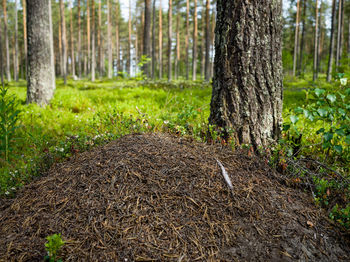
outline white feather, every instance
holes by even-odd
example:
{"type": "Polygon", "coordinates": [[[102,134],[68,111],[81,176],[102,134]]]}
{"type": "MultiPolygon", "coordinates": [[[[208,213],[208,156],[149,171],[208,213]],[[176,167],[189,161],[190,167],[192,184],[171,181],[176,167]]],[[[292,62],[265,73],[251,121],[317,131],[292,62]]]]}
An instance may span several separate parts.
{"type": "Polygon", "coordinates": [[[217,162],[220,167],[225,180],[231,190],[233,189],[232,183],[228,175],[228,174],[225,169],[221,162],[217,159],[216,160],[217,162]]]}

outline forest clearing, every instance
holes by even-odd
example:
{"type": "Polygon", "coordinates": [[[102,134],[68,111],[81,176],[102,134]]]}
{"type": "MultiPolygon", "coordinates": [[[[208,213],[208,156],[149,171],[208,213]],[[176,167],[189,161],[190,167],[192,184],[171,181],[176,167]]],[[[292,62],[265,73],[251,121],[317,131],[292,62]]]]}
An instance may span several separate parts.
{"type": "Polygon", "coordinates": [[[283,1],[165,0],[124,1],[112,0],[22,0],[2,0],[0,15],[0,261],[290,261],[350,261],[350,74],[350,4],[344,0],[320,1],[297,0],[283,1]]]}

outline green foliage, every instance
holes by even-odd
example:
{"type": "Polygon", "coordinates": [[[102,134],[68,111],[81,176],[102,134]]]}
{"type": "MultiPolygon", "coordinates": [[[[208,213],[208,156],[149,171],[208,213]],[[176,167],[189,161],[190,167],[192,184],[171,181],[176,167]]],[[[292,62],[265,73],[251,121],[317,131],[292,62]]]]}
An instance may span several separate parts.
{"type": "Polygon", "coordinates": [[[62,234],[54,234],[50,236],[49,236],[46,238],[48,242],[45,243],[45,248],[47,252],[48,255],[45,257],[45,261],[54,262],[62,262],[62,260],[57,258],[59,250],[62,248],[65,243],[66,242],[62,240],[61,235],[62,234]]]}
{"type": "Polygon", "coordinates": [[[336,204],[332,209],[329,215],[329,216],[331,219],[336,221],[343,226],[348,229],[350,229],[350,204],[349,204],[344,208],[340,208],[338,204],[336,204]]]}
{"type": "MultiPolygon", "coordinates": [[[[4,156],[5,161],[9,162],[10,158],[10,154],[13,149],[12,145],[15,138],[15,130],[19,127],[18,122],[19,118],[20,110],[18,110],[18,101],[15,96],[8,94],[8,87],[1,87],[0,90],[0,148],[0,152],[2,152],[4,156]]],[[[1,167],[1,162],[0,165],[1,167]]]]}

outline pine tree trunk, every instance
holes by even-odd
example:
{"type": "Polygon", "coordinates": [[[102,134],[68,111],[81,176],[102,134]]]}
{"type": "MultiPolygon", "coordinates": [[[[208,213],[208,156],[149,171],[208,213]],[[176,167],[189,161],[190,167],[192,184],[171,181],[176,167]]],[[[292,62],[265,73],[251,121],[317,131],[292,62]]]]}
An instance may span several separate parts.
{"type": "Polygon", "coordinates": [[[97,40],[97,44],[99,61],[98,65],[99,77],[101,78],[103,75],[103,69],[104,67],[103,62],[103,58],[102,51],[103,53],[102,36],[102,29],[101,31],[102,23],[102,0],[99,0],[98,5],[98,21],[97,40]]]}
{"type": "Polygon", "coordinates": [[[186,79],[189,80],[189,72],[190,68],[189,63],[189,0],[187,0],[186,3],[186,33],[185,40],[186,58],[186,79]]]}
{"type": "Polygon", "coordinates": [[[22,0],[23,18],[23,34],[24,48],[24,52],[25,70],[25,78],[27,75],[27,36],[26,13],[26,1],[24,0],[22,0]]]}
{"type": "Polygon", "coordinates": [[[168,20],[168,81],[171,81],[172,79],[172,63],[171,59],[172,53],[172,0],[169,0],[168,20]]]}
{"type": "Polygon", "coordinates": [[[86,75],[90,73],[91,71],[91,41],[90,20],[90,0],[87,0],[87,73],[86,75]]]}
{"type": "Polygon", "coordinates": [[[332,71],[334,55],[335,36],[336,16],[336,0],[333,0],[332,5],[332,10],[331,29],[331,34],[329,52],[329,56],[327,74],[327,82],[330,82],[332,78],[332,71]]]}
{"type": "MultiPolygon", "coordinates": [[[[215,35],[216,19],[215,11],[214,10],[212,17],[211,40],[211,46],[212,54],[214,54],[215,48],[215,35]]],[[[212,78],[214,73],[214,58],[212,55],[211,59],[210,72],[210,78],[212,78]]]]}
{"type": "Polygon", "coordinates": [[[121,70],[120,55],[120,48],[119,31],[119,4],[118,0],[117,0],[116,11],[116,49],[117,67],[117,74],[118,76],[118,71],[123,71],[121,70]]]}
{"type": "Polygon", "coordinates": [[[180,13],[178,5],[177,8],[176,25],[176,51],[174,67],[175,67],[175,79],[178,79],[179,75],[179,70],[180,52],[180,30],[179,26],[180,22],[180,13]]]}
{"type": "Polygon", "coordinates": [[[323,41],[322,36],[323,38],[322,22],[322,18],[323,4],[322,0],[321,1],[320,5],[319,18],[319,25],[318,42],[318,48],[317,53],[318,51],[317,60],[317,65],[316,76],[318,79],[318,75],[320,71],[320,68],[322,59],[321,54],[322,56],[322,49],[323,41]]]}
{"type": "Polygon", "coordinates": [[[217,17],[215,51],[215,69],[209,123],[216,126],[219,130],[223,130],[224,138],[228,138],[232,131],[238,144],[252,144],[255,150],[260,146],[266,147],[280,137],[282,122],[282,81],[283,77],[282,62],[282,41],[281,37],[282,29],[282,7],[280,1],[269,0],[263,1],[257,0],[249,1],[239,0],[235,1],[217,0],[217,17]]]}
{"type": "Polygon", "coordinates": [[[8,82],[12,81],[11,80],[10,61],[10,53],[9,46],[8,31],[7,12],[7,7],[6,0],[3,0],[3,9],[4,27],[4,37],[5,43],[6,61],[6,77],[8,82]]]}
{"type": "Polygon", "coordinates": [[[299,23],[300,5],[300,0],[297,0],[297,7],[296,22],[295,31],[294,46],[293,63],[293,77],[297,76],[296,75],[297,56],[298,54],[299,36],[299,23]]]}
{"type": "Polygon", "coordinates": [[[340,38],[339,56],[339,66],[341,63],[341,61],[343,53],[343,49],[344,35],[344,19],[345,13],[344,15],[345,9],[345,0],[339,0],[342,1],[341,19],[341,23],[340,38]]]}
{"type": "Polygon", "coordinates": [[[132,28],[131,21],[131,0],[129,0],[129,13],[128,30],[129,33],[128,38],[128,48],[127,52],[128,56],[127,63],[127,71],[130,77],[131,71],[131,39],[131,32],[132,28]]]}
{"type": "Polygon", "coordinates": [[[64,80],[64,85],[68,84],[67,83],[67,55],[66,38],[66,34],[65,15],[65,7],[63,1],[64,0],[60,0],[60,7],[61,25],[62,35],[61,39],[62,45],[62,68],[63,72],[62,72],[64,80]]]}
{"type": "Polygon", "coordinates": [[[163,48],[163,41],[162,24],[162,0],[159,0],[159,79],[162,79],[163,77],[163,69],[162,71],[163,65],[163,60],[162,56],[163,48]]]}
{"type": "MultiPolygon", "coordinates": [[[[149,58],[151,55],[151,50],[150,52],[151,46],[151,0],[145,0],[144,20],[143,37],[143,55],[149,58]]],[[[143,66],[143,70],[147,77],[150,77],[150,70],[149,63],[145,63],[143,66]]]]}
{"type": "Polygon", "coordinates": [[[336,66],[337,68],[340,64],[340,60],[339,62],[340,57],[340,53],[341,31],[341,26],[342,8],[342,0],[339,0],[338,9],[338,24],[337,39],[336,56],[336,66]]]}
{"type": "Polygon", "coordinates": [[[1,82],[1,86],[4,90],[4,76],[3,59],[3,55],[2,38],[2,30],[1,17],[0,20],[0,72],[1,82]]]}
{"type": "Polygon", "coordinates": [[[62,52],[62,43],[61,38],[62,40],[62,35],[61,22],[59,22],[58,27],[58,32],[59,34],[58,39],[59,55],[59,70],[60,76],[63,76],[63,60],[62,62],[63,57],[62,52]]]}
{"type": "MultiPolygon", "coordinates": [[[[71,70],[73,78],[76,74],[75,73],[75,56],[74,43],[73,26],[73,8],[71,8],[70,13],[70,33],[71,51],[71,70]]],[[[71,2],[72,4],[73,7],[73,2],[71,2]]]]}
{"type": "Polygon", "coordinates": [[[78,0],[78,7],[77,5],[78,10],[77,13],[78,11],[77,17],[78,15],[78,40],[77,55],[78,71],[78,75],[80,79],[82,75],[82,69],[81,52],[81,11],[80,0],[78,0]]]}
{"type": "Polygon", "coordinates": [[[28,50],[28,73],[27,80],[28,78],[27,91],[27,103],[37,103],[40,105],[44,105],[48,104],[52,97],[55,89],[54,55],[53,46],[52,21],[51,14],[51,0],[27,0],[27,16],[28,50]]]}
{"type": "Polygon", "coordinates": [[[14,67],[14,80],[17,81],[19,80],[19,73],[18,48],[18,19],[17,4],[17,0],[15,0],[14,5],[15,3],[15,38],[14,42],[15,48],[14,67]]]}
{"type": "Polygon", "coordinates": [[[304,71],[303,66],[303,59],[305,36],[306,28],[305,24],[306,14],[306,8],[307,8],[306,4],[307,0],[303,0],[303,7],[302,24],[302,29],[300,45],[300,54],[298,66],[298,75],[300,75],[302,70],[303,71],[304,71]]]}
{"type": "Polygon", "coordinates": [[[200,47],[200,55],[201,59],[200,68],[200,74],[202,79],[205,79],[205,16],[202,16],[201,22],[202,20],[202,25],[200,47]]]}
{"type": "Polygon", "coordinates": [[[112,28],[111,15],[111,11],[110,0],[107,0],[108,20],[108,39],[107,37],[108,45],[108,78],[111,79],[112,79],[113,75],[113,61],[112,44],[111,42],[112,38],[112,31],[111,26],[112,28]]]}
{"type": "Polygon", "coordinates": [[[197,0],[194,0],[194,19],[193,36],[193,52],[192,69],[192,80],[196,80],[197,68],[197,38],[198,34],[197,15],[197,0]]]}
{"type": "Polygon", "coordinates": [[[156,54],[156,44],[155,33],[156,15],[156,0],[153,0],[152,20],[152,63],[151,76],[154,81],[155,77],[155,72],[156,54]]]}
{"type": "Polygon", "coordinates": [[[205,79],[208,83],[210,79],[210,0],[206,0],[206,21],[205,26],[206,24],[205,39],[205,46],[206,44],[205,53],[205,79]]]}
{"type": "Polygon", "coordinates": [[[315,23],[315,27],[314,44],[314,54],[313,71],[313,80],[314,82],[317,78],[317,70],[318,52],[318,17],[318,0],[316,0],[316,6],[315,23]]]}
{"type": "Polygon", "coordinates": [[[94,82],[95,80],[95,70],[96,62],[95,45],[95,5],[94,0],[92,0],[91,4],[92,8],[92,15],[91,32],[91,81],[94,82]]]}

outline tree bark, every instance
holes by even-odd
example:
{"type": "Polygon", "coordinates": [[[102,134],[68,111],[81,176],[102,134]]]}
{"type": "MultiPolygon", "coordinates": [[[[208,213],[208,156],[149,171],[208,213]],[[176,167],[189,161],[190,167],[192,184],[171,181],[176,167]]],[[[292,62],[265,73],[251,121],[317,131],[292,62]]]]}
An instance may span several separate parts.
{"type": "Polygon", "coordinates": [[[197,68],[197,38],[198,34],[197,9],[197,0],[194,0],[194,18],[193,37],[193,51],[192,70],[192,80],[196,80],[197,68]]]}
{"type": "Polygon", "coordinates": [[[162,24],[162,0],[159,0],[159,79],[162,79],[163,77],[163,69],[162,71],[163,65],[162,59],[163,45],[163,41],[162,24]]]}
{"type": "Polygon", "coordinates": [[[87,0],[87,73],[88,75],[91,71],[91,39],[90,22],[90,0],[87,0]]]}
{"type": "Polygon", "coordinates": [[[73,78],[76,75],[75,70],[75,55],[74,44],[73,27],[73,1],[71,2],[72,6],[72,7],[70,11],[70,33],[71,51],[71,71],[73,78]]]}
{"type": "Polygon", "coordinates": [[[14,5],[15,3],[15,41],[14,39],[15,49],[14,66],[14,80],[17,81],[19,80],[19,68],[18,51],[18,19],[17,4],[17,0],[15,0],[14,5]]]}
{"type": "Polygon", "coordinates": [[[95,80],[95,70],[96,62],[95,45],[95,5],[94,0],[92,0],[91,4],[92,8],[92,17],[91,34],[91,81],[94,82],[95,80]]]}
{"type": "Polygon", "coordinates": [[[24,0],[22,0],[23,18],[23,33],[24,47],[24,51],[25,69],[25,78],[27,75],[27,37],[26,18],[26,1],[24,0]]]}
{"type": "Polygon", "coordinates": [[[190,69],[189,62],[189,0],[187,0],[186,3],[186,35],[185,40],[186,58],[186,79],[189,80],[189,67],[190,69]]]}
{"type": "Polygon", "coordinates": [[[171,81],[172,79],[172,63],[171,59],[172,53],[172,0],[169,0],[168,20],[168,81],[171,81]]]}
{"type": "Polygon", "coordinates": [[[131,0],[129,0],[129,13],[128,30],[128,34],[129,32],[128,39],[128,47],[127,54],[128,52],[127,66],[127,70],[129,77],[131,73],[131,32],[132,28],[131,21],[131,0]]]}
{"type": "Polygon", "coordinates": [[[2,38],[2,32],[1,17],[0,20],[0,69],[1,85],[4,90],[4,76],[3,59],[3,55],[2,38]]]}
{"type": "Polygon", "coordinates": [[[318,0],[316,0],[316,6],[315,23],[315,27],[314,44],[314,54],[313,71],[313,80],[314,82],[317,78],[317,70],[318,52],[318,17],[318,0]]]}
{"type": "Polygon", "coordinates": [[[6,61],[6,77],[8,82],[12,81],[11,80],[10,61],[10,53],[9,46],[8,31],[7,12],[7,4],[6,0],[3,0],[3,8],[4,26],[4,37],[5,43],[6,61]]]}
{"type": "Polygon", "coordinates": [[[210,79],[210,0],[206,0],[206,26],[205,41],[206,45],[205,56],[205,79],[208,83],[210,79]]]}
{"type": "Polygon", "coordinates": [[[107,40],[108,50],[108,79],[112,79],[113,75],[113,62],[112,43],[111,44],[112,37],[112,31],[111,26],[112,28],[111,15],[111,11],[110,0],[107,0],[107,5],[108,15],[107,20],[108,18],[108,26],[107,31],[108,36],[107,40]]]}
{"type": "Polygon", "coordinates": [[[119,1],[117,0],[116,9],[116,49],[117,67],[117,74],[118,76],[118,71],[123,71],[121,70],[120,55],[120,46],[119,29],[119,1]]]}
{"type": "Polygon", "coordinates": [[[177,5],[176,28],[176,47],[175,64],[175,79],[178,79],[179,75],[179,70],[180,52],[180,30],[179,26],[180,22],[180,11],[178,6],[177,5]]]}
{"type": "Polygon", "coordinates": [[[338,24],[337,39],[336,56],[336,66],[337,68],[340,64],[340,60],[339,62],[340,56],[340,48],[341,30],[341,26],[342,8],[342,0],[339,0],[338,9],[338,24]]]}
{"type": "Polygon", "coordinates": [[[27,103],[37,103],[40,105],[47,105],[52,98],[55,88],[54,56],[53,45],[52,23],[51,12],[51,0],[27,0],[27,22],[28,44],[28,70],[27,99],[27,103]]]}
{"type": "Polygon", "coordinates": [[[307,0],[303,0],[303,7],[302,24],[302,29],[300,45],[300,54],[298,68],[298,75],[300,75],[302,70],[303,72],[303,56],[305,37],[306,27],[305,23],[306,15],[306,10],[307,6],[306,4],[307,0]]]}
{"type": "Polygon", "coordinates": [[[239,0],[235,1],[217,0],[217,17],[215,51],[215,69],[209,123],[216,126],[226,140],[232,132],[238,144],[251,144],[255,150],[260,146],[266,147],[280,137],[282,123],[282,80],[283,76],[281,52],[282,48],[281,34],[282,30],[282,8],[281,1],[268,0],[264,1],[257,0],[249,1],[239,0]]]}
{"type": "Polygon", "coordinates": [[[80,0],[78,0],[77,8],[78,8],[77,14],[78,18],[78,40],[77,55],[78,71],[78,75],[80,79],[82,75],[82,68],[81,51],[81,9],[80,0]]]}
{"type": "Polygon", "coordinates": [[[152,63],[151,76],[154,81],[155,77],[155,71],[156,65],[155,67],[156,61],[156,43],[155,34],[156,16],[156,0],[153,0],[152,20],[152,63]]]}
{"type": "Polygon", "coordinates": [[[300,0],[297,0],[297,5],[296,22],[295,31],[294,46],[293,63],[293,77],[297,76],[296,75],[297,57],[298,53],[299,39],[299,23],[300,5],[300,0]]]}
{"type": "MultiPolygon", "coordinates": [[[[145,0],[144,20],[143,40],[143,55],[149,58],[150,58],[151,54],[151,50],[150,52],[151,46],[151,0],[145,0]]],[[[150,77],[150,71],[149,62],[148,62],[143,65],[143,70],[147,77],[150,77]]]]}
{"type": "Polygon", "coordinates": [[[62,35],[61,39],[62,45],[62,68],[63,72],[62,72],[64,80],[64,85],[68,84],[67,83],[67,54],[66,37],[66,33],[65,14],[65,7],[63,1],[64,0],[60,0],[60,7],[61,25],[62,35]]]}
{"type": "Polygon", "coordinates": [[[98,20],[97,39],[97,45],[99,62],[98,63],[99,75],[100,79],[103,75],[103,71],[104,65],[103,56],[102,51],[103,53],[102,36],[102,29],[101,31],[102,23],[102,0],[99,0],[98,5],[98,20]]]}
{"type": "Polygon", "coordinates": [[[339,0],[342,1],[341,19],[341,23],[340,38],[339,56],[339,66],[341,63],[341,61],[343,53],[343,49],[344,35],[344,24],[345,8],[345,0],[339,0]]]}
{"type": "Polygon", "coordinates": [[[331,34],[329,52],[329,56],[327,74],[327,82],[330,82],[332,78],[332,72],[334,56],[335,35],[335,29],[336,23],[335,25],[336,19],[335,20],[336,14],[336,0],[333,0],[332,3],[332,10],[331,29],[331,34]]]}
{"type": "MultiPolygon", "coordinates": [[[[216,21],[216,17],[215,12],[214,10],[212,17],[211,40],[211,46],[212,54],[214,54],[215,48],[215,33],[216,21]]],[[[213,76],[214,70],[214,58],[212,55],[211,59],[210,72],[210,78],[214,77],[213,76]]]]}

